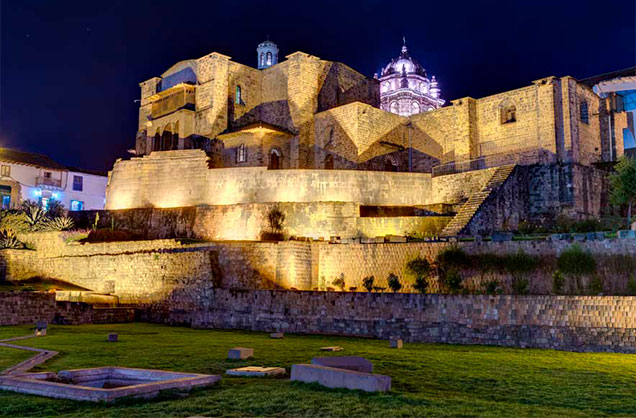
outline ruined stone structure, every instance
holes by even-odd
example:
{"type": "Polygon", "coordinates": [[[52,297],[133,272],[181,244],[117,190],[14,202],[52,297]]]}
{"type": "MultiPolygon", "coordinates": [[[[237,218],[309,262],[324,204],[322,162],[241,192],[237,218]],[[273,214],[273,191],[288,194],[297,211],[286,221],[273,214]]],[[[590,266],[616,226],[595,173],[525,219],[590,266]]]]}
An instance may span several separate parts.
{"type": "Polygon", "coordinates": [[[300,205],[334,201],[381,207],[444,205],[457,215],[442,233],[446,235],[486,232],[501,228],[514,228],[519,220],[564,215],[580,218],[599,215],[607,189],[603,162],[614,161],[623,154],[622,125],[608,123],[610,114],[619,113],[610,100],[599,98],[592,89],[570,77],[545,77],[528,86],[480,99],[460,98],[443,108],[434,79],[428,79],[423,68],[409,56],[407,48],[385,68],[379,80],[367,77],[344,65],[297,51],[278,63],[278,47],[270,40],[258,45],[257,69],[232,61],[229,57],[215,52],[197,59],[178,62],[160,76],[141,83],[141,100],[135,159],[117,161],[110,175],[106,209],[248,204],[259,205],[291,201],[300,205]],[[416,96],[420,112],[414,111],[414,106],[393,112],[390,101],[394,94],[410,101],[416,96]],[[381,86],[400,81],[400,88],[389,91],[381,86]]]}

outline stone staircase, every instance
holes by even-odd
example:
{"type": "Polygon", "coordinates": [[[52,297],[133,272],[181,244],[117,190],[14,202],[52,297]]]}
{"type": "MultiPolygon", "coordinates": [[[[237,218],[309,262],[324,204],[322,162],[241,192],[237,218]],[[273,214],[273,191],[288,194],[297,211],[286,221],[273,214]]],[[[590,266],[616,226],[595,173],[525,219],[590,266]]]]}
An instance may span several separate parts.
{"type": "Polygon", "coordinates": [[[479,191],[471,195],[455,216],[446,226],[442,231],[440,235],[445,236],[454,236],[458,235],[465,229],[486,200],[490,196],[492,192],[498,189],[508,178],[517,165],[507,165],[496,168],[492,176],[483,188],[479,191]]]}

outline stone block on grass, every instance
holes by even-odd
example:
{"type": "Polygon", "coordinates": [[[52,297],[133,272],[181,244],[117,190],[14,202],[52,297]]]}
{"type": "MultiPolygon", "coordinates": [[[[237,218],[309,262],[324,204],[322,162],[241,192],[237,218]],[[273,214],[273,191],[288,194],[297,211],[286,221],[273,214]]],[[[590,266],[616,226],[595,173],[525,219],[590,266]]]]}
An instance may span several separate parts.
{"type": "Polygon", "coordinates": [[[343,351],[343,347],[337,346],[326,346],[320,348],[320,351],[324,351],[333,352],[343,351]]]}
{"type": "Polygon", "coordinates": [[[228,359],[236,360],[240,360],[247,359],[254,356],[254,350],[251,348],[237,347],[233,347],[235,348],[230,349],[228,353],[228,359]]]}
{"type": "Polygon", "coordinates": [[[368,392],[385,392],[390,390],[391,386],[391,377],[383,375],[359,372],[351,370],[322,366],[311,364],[293,364],[291,372],[291,380],[307,383],[316,383],[329,388],[344,388],[354,390],[360,390],[368,392]]]}
{"type": "Polygon", "coordinates": [[[226,371],[226,374],[231,376],[254,377],[274,376],[283,375],[286,373],[285,369],[280,367],[265,367],[250,366],[246,367],[231,369],[226,371]]]}
{"type": "Polygon", "coordinates": [[[329,367],[339,368],[367,373],[373,373],[373,364],[364,358],[353,356],[337,356],[335,357],[318,357],[311,360],[312,364],[329,367]]]}
{"type": "Polygon", "coordinates": [[[118,334],[116,333],[112,333],[108,334],[108,342],[118,342],[118,334]]]}
{"type": "Polygon", "coordinates": [[[399,349],[403,348],[403,340],[398,338],[394,338],[390,339],[390,347],[393,348],[399,349]]]}
{"type": "Polygon", "coordinates": [[[284,337],[284,333],[280,332],[270,333],[270,338],[275,339],[283,339],[284,337]]]}

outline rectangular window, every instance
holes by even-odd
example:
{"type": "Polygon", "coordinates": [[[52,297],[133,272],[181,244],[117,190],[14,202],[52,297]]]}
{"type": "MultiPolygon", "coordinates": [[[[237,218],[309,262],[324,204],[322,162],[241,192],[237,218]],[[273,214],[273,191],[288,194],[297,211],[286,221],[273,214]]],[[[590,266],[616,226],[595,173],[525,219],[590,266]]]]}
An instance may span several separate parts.
{"type": "Polygon", "coordinates": [[[10,177],[11,167],[7,165],[2,165],[1,168],[1,172],[0,174],[4,177],[10,177]]]}
{"type": "Polygon", "coordinates": [[[84,210],[84,202],[82,201],[75,200],[71,200],[70,206],[70,210],[73,211],[80,211],[84,210]]]}
{"type": "Polygon", "coordinates": [[[52,173],[47,171],[45,172],[44,173],[44,178],[50,179],[51,177],[52,179],[52,173]]]}
{"type": "Polygon", "coordinates": [[[73,190],[76,191],[83,191],[83,177],[81,176],[74,175],[73,178],[73,190]]]}

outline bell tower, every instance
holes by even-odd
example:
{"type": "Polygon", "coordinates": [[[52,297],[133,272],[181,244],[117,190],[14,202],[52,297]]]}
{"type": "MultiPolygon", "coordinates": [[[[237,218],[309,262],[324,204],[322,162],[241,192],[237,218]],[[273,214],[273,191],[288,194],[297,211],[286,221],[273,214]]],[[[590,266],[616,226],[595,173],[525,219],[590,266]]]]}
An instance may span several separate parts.
{"type": "Polygon", "coordinates": [[[259,44],[257,48],[257,68],[260,69],[268,68],[278,63],[278,56],[279,50],[276,44],[272,42],[268,38],[267,40],[259,44]]]}

